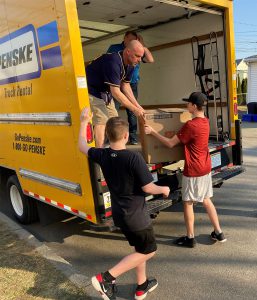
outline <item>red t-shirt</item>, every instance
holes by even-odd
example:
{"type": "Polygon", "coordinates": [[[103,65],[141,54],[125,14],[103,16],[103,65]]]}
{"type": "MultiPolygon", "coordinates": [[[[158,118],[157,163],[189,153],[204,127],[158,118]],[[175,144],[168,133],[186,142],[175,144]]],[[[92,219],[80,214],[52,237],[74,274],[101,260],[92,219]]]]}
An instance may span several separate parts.
{"type": "Polygon", "coordinates": [[[209,135],[210,130],[209,121],[207,118],[196,117],[185,124],[179,131],[177,135],[181,143],[185,145],[185,165],[183,174],[188,177],[196,177],[203,176],[211,172],[211,162],[208,145],[209,135]]]}

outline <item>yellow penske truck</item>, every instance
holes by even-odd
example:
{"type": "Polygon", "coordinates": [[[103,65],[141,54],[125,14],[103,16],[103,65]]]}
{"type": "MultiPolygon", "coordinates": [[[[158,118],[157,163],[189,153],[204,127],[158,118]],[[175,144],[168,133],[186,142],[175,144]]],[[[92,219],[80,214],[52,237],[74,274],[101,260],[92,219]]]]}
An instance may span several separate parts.
{"type": "MultiPolygon", "coordinates": [[[[204,92],[208,99],[206,113],[210,120],[211,131],[210,138],[210,150],[212,161],[213,186],[221,186],[224,180],[239,174],[243,171],[240,123],[238,119],[237,107],[233,20],[233,2],[229,0],[133,0],[129,1],[117,0],[46,0],[42,1],[28,0],[0,0],[0,170],[1,186],[5,187],[16,218],[21,222],[27,224],[37,220],[39,203],[52,206],[68,212],[99,226],[111,220],[111,200],[108,188],[99,168],[78,151],[78,135],[80,123],[80,113],[83,107],[89,106],[85,64],[105,52],[111,44],[120,43],[126,30],[134,30],[143,36],[145,43],[155,58],[154,64],[142,64],[140,68],[139,101],[145,109],[166,110],[166,116],[172,117],[172,108],[183,108],[181,99],[196,90],[204,92]]],[[[157,161],[147,164],[157,184],[170,185],[172,192],[170,198],[165,200],[147,195],[149,213],[153,215],[175,202],[179,191],[183,166],[171,157],[168,161],[157,161]]],[[[92,126],[88,126],[88,143],[94,147],[92,126]]],[[[140,146],[133,150],[141,151],[140,146]]]]}

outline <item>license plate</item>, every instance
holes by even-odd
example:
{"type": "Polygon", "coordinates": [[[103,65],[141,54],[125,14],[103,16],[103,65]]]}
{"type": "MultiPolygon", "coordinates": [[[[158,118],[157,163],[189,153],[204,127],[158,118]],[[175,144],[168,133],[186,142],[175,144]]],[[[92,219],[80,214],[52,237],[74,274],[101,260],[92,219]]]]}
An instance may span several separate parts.
{"type": "Polygon", "coordinates": [[[111,201],[110,192],[107,192],[103,194],[104,203],[105,209],[107,209],[111,207],[111,201]]]}
{"type": "Polygon", "coordinates": [[[157,172],[153,172],[152,175],[153,178],[153,182],[157,182],[158,180],[158,176],[157,172]]]}
{"type": "Polygon", "coordinates": [[[212,154],[211,157],[212,168],[215,168],[221,166],[221,154],[220,152],[218,153],[212,154]]]}

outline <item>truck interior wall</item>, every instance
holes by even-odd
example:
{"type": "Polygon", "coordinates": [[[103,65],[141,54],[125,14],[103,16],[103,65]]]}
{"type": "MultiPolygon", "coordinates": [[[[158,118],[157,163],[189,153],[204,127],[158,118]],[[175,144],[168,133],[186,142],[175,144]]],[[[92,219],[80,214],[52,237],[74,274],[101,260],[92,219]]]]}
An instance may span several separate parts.
{"type": "MultiPolygon", "coordinates": [[[[193,61],[191,43],[186,44],[161,50],[155,51],[153,53],[156,62],[152,64],[142,64],[141,71],[141,79],[140,86],[141,100],[143,104],[152,103],[160,104],[171,103],[180,103],[182,98],[191,93],[195,88],[195,79],[193,67],[193,61]]],[[[208,34],[212,31],[223,31],[223,20],[221,16],[204,13],[199,15],[194,16],[189,19],[185,19],[172,23],[167,24],[144,32],[143,35],[158,36],[168,36],[169,42],[178,41],[190,38],[193,36],[199,36],[208,34]]],[[[221,81],[224,82],[222,92],[224,99],[226,99],[225,62],[223,36],[218,41],[221,81]]]]}
{"type": "MultiPolygon", "coordinates": [[[[193,65],[193,60],[191,42],[182,45],[158,50],[152,52],[155,60],[154,64],[147,64],[141,63],[140,69],[139,102],[143,105],[160,105],[181,104],[181,98],[188,96],[193,90],[200,90],[200,86],[195,87],[195,79],[193,65]]],[[[186,18],[151,28],[140,32],[148,48],[182,40],[190,39],[194,36],[208,35],[212,32],[223,32],[223,16],[206,13],[202,13],[192,16],[188,19],[186,18]]],[[[89,61],[105,52],[112,43],[119,43],[123,40],[123,35],[112,38],[95,43],[83,47],[85,61],[89,61]]],[[[219,69],[220,73],[222,102],[227,103],[227,94],[226,71],[225,54],[224,35],[218,37],[219,69]]],[[[228,114],[227,107],[223,107],[223,114],[224,130],[228,132],[228,114]]],[[[215,133],[215,126],[214,109],[210,108],[211,135],[215,133]]],[[[206,53],[206,68],[210,66],[210,59],[208,59],[208,53],[206,53]]],[[[208,42],[208,39],[199,43],[208,42]]]]}

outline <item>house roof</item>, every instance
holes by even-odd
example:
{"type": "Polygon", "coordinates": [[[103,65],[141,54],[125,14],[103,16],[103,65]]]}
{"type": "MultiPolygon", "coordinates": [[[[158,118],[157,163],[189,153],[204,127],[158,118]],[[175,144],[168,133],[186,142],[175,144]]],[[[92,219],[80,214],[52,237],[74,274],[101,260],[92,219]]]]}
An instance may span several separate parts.
{"type": "Polygon", "coordinates": [[[243,60],[244,59],[237,59],[236,62],[237,67],[243,60]]]}
{"type": "Polygon", "coordinates": [[[245,59],[246,62],[253,62],[257,61],[257,55],[252,55],[254,56],[250,56],[246,58],[245,59]]]}

